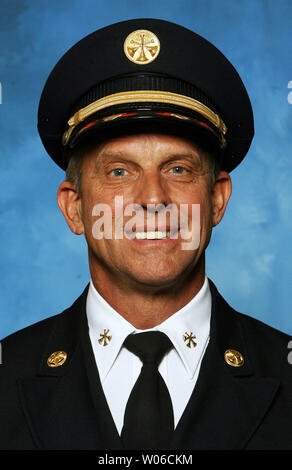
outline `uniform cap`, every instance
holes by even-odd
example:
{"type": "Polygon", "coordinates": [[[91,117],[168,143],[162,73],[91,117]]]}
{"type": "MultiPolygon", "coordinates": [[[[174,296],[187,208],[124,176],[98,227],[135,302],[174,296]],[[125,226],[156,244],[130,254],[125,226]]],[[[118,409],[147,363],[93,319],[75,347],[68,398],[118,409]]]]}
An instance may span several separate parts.
{"type": "Polygon", "coordinates": [[[242,161],[250,146],[253,136],[253,114],[249,98],[243,83],[236,70],[224,55],[211,43],[197,34],[179,25],[162,20],[149,18],[123,21],[95,31],[78,42],[58,61],[48,78],[41,96],[38,114],[38,128],[41,139],[48,153],[61,168],[66,169],[70,152],[81,142],[93,136],[104,138],[117,132],[128,133],[140,130],[165,131],[186,136],[198,142],[214,148],[224,170],[231,171],[242,161]]]}

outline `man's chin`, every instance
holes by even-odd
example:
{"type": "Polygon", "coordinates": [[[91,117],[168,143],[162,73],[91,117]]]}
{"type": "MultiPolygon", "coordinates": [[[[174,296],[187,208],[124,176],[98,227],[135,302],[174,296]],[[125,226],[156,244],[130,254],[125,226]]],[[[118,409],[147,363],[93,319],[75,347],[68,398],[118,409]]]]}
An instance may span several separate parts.
{"type": "Polygon", "coordinates": [[[181,271],[177,273],[172,272],[162,273],[152,273],[146,270],[142,273],[130,273],[129,276],[136,286],[136,288],[140,288],[145,291],[145,289],[163,289],[172,288],[180,283],[183,277],[181,271]]]}

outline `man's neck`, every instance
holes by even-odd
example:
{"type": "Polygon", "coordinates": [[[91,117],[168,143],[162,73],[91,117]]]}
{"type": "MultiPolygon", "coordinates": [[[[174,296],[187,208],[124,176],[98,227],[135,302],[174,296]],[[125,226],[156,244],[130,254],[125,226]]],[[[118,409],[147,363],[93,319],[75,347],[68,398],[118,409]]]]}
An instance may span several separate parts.
{"type": "Polygon", "coordinates": [[[99,293],[114,309],[137,329],[146,329],[151,328],[161,323],[173,314],[185,306],[199,291],[202,287],[205,279],[205,259],[203,255],[193,270],[186,276],[181,276],[177,282],[170,285],[161,287],[157,286],[139,286],[129,283],[116,282],[111,276],[107,276],[101,275],[101,270],[95,270],[90,266],[91,275],[94,286],[99,293]]]}

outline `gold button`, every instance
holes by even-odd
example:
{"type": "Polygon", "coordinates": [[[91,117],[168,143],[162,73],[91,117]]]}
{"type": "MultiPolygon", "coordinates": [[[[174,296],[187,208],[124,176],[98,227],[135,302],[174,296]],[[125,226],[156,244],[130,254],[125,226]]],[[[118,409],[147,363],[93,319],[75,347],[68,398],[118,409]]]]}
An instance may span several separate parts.
{"type": "Polygon", "coordinates": [[[125,40],[124,45],[124,52],[127,58],[131,61],[137,64],[142,65],[147,64],[151,62],[156,59],[160,51],[160,43],[158,38],[155,34],[150,31],[146,30],[136,30],[129,34],[125,40]]]}
{"type": "Polygon", "coordinates": [[[241,353],[237,351],[232,349],[227,349],[224,354],[224,358],[227,364],[234,367],[239,367],[243,366],[244,362],[244,359],[241,353]]]}
{"type": "Polygon", "coordinates": [[[47,365],[50,367],[58,367],[64,364],[67,358],[67,353],[63,351],[56,351],[49,356],[47,360],[47,365]]]}

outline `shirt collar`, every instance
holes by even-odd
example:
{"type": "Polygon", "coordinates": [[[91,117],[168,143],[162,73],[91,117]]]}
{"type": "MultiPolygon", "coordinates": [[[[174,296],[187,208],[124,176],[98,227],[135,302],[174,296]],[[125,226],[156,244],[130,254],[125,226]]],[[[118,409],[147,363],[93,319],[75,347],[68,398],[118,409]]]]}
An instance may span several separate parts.
{"type": "Polygon", "coordinates": [[[95,288],[91,279],[88,294],[86,308],[89,328],[89,332],[100,376],[100,380],[103,381],[109,372],[121,349],[125,339],[129,334],[155,330],[163,332],[170,338],[185,368],[189,378],[192,378],[204,352],[209,338],[211,310],[211,294],[207,277],[205,277],[204,284],[196,296],[192,298],[190,302],[163,322],[153,328],[146,330],[141,330],[137,329],[108,304],[95,288]]]}

